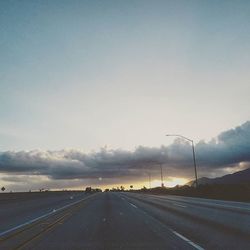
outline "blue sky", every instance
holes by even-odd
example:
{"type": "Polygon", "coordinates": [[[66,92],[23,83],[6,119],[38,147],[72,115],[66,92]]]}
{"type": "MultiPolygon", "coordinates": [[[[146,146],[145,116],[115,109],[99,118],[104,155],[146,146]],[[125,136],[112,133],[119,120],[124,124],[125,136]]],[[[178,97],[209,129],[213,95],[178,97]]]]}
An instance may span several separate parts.
{"type": "Polygon", "coordinates": [[[120,163],[126,172],[124,182],[131,178],[130,169],[135,161],[139,163],[135,171],[139,171],[135,178],[142,183],[144,176],[140,176],[140,164],[149,156],[161,158],[162,154],[167,156],[161,160],[171,177],[179,177],[192,178],[192,171],[183,169],[183,164],[190,165],[190,147],[183,142],[173,142],[173,138],[167,138],[164,134],[177,133],[194,139],[197,144],[197,158],[202,160],[199,173],[203,176],[214,176],[249,167],[248,150],[249,141],[250,73],[250,1],[244,1],[103,1],[55,1],[0,1],[0,169],[2,182],[13,186],[13,182],[21,182],[23,190],[27,189],[26,179],[36,188],[43,182],[52,187],[65,187],[65,181],[72,181],[71,186],[79,185],[83,177],[98,180],[107,177],[104,185],[110,184],[109,173],[117,172],[117,178],[121,177],[117,167],[120,163]],[[219,163],[209,162],[211,152],[215,153],[219,163]],[[112,171],[105,172],[105,165],[108,158],[112,171]],[[223,134],[227,134],[227,140],[219,139],[223,134]],[[231,150],[237,160],[232,159],[231,150]],[[184,159],[178,158],[183,153],[184,159]],[[210,141],[218,135],[218,139],[210,141]]]}
{"type": "Polygon", "coordinates": [[[96,149],[105,144],[113,148],[121,147],[130,149],[142,144],[152,146],[170,142],[164,137],[165,133],[178,132],[198,140],[212,138],[222,131],[241,124],[249,119],[249,100],[250,30],[250,3],[246,1],[21,1],[1,1],[0,6],[0,89],[0,115],[1,119],[0,130],[1,150],[81,148],[85,150],[96,149]]]}

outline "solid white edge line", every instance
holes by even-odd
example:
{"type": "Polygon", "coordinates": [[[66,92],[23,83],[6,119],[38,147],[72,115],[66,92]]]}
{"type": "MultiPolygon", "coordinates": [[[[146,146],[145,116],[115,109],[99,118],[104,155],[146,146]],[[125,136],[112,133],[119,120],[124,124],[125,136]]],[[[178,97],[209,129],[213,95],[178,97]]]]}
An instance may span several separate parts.
{"type": "Polygon", "coordinates": [[[208,205],[216,207],[216,206],[230,209],[243,210],[250,211],[250,208],[244,207],[239,207],[230,205],[226,205],[214,203],[202,202],[204,203],[200,203],[203,204],[208,205]]]}
{"type": "Polygon", "coordinates": [[[185,241],[189,244],[191,245],[198,250],[204,250],[204,248],[203,248],[190,240],[185,237],[177,232],[173,230],[172,231],[173,233],[180,238],[185,241]]]}
{"type": "Polygon", "coordinates": [[[16,230],[33,223],[43,218],[47,217],[52,214],[54,214],[54,213],[62,210],[66,208],[74,205],[84,200],[85,200],[91,196],[87,196],[89,197],[85,197],[85,198],[80,200],[66,205],[60,208],[56,209],[56,211],[52,210],[51,212],[44,214],[43,215],[33,219],[14,227],[2,232],[0,232],[0,237],[1,237],[16,230]]]}
{"type": "MultiPolygon", "coordinates": [[[[192,199],[194,197],[186,197],[185,196],[186,200],[183,200],[185,203],[186,201],[190,203],[190,205],[206,205],[213,206],[213,208],[216,208],[216,206],[225,208],[230,209],[243,210],[250,211],[250,208],[246,207],[242,207],[230,205],[225,205],[214,202],[202,201],[194,200],[192,199]],[[187,198],[191,198],[189,201],[187,198]]],[[[182,200],[180,200],[173,199],[166,197],[161,197],[163,196],[158,197],[154,195],[147,195],[150,196],[153,198],[154,198],[167,201],[176,201],[178,202],[182,200]]],[[[223,201],[221,200],[215,200],[218,201],[223,201]]],[[[205,199],[208,200],[210,199],[205,199]]],[[[202,199],[204,199],[203,197],[202,199]]]]}

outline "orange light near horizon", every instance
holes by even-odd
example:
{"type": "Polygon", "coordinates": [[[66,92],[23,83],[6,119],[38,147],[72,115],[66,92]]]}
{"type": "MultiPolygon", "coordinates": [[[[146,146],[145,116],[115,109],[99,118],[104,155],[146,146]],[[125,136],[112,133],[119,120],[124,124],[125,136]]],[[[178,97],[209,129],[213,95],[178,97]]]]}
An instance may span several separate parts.
{"type": "MultiPolygon", "coordinates": [[[[168,177],[167,180],[163,181],[164,182],[164,186],[167,187],[175,187],[177,185],[185,185],[188,181],[189,183],[189,179],[176,177],[168,177]]],[[[152,188],[156,187],[160,187],[161,185],[161,180],[157,179],[153,179],[151,182],[151,186],[152,188]]],[[[147,186],[149,185],[146,182],[147,186]]]]}
{"type": "MultiPolygon", "coordinates": [[[[177,185],[184,185],[190,181],[189,179],[177,177],[169,177],[164,181],[163,182],[165,187],[175,187],[177,185]]],[[[134,183],[134,189],[139,189],[143,187],[144,185],[147,188],[149,188],[149,183],[147,180],[146,182],[142,182],[134,183]]],[[[151,188],[160,187],[161,187],[161,180],[159,179],[152,179],[151,182],[151,188]]],[[[127,185],[125,185],[125,188],[129,189],[129,186],[127,185]]]]}
{"type": "MultiPolygon", "coordinates": [[[[120,186],[124,186],[126,190],[129,190],[130,189],[130,185],[133,185],[133,189],[140,189],[145,186],[147,188],[149,188],[149,183],[148,181],[142,182],[135,182],[131,181],[130,183],[124,183],[97,185],[98,184],[90,185],[90,184],[86,186],[91,186],[94,188],[100,188],[103,190],[107,189],[106,188],[110,189],[115,188],[120,188],[120,186]]],[[[177,185],[183,185],[190,181],[189,179],[176,177],[168,177],[164,182],[165,187],[173,187],[177,185]]],[[[151,182],[151,188],[160,187],[161,185],[161,180],[159,179],[152,179],[151,182]]],[[[85,188],[85,186],[75,186],[68,189],[75,190],[84,190],[85,188]]]]}
{"type": "Polygon", "coordinates": [[[169,177],[171,178],[167,178],[169,179],[163,183],[168,187],[173,187],[177,185],[182,185],[186,184],[189,180],[185,178],[169,177]]]}

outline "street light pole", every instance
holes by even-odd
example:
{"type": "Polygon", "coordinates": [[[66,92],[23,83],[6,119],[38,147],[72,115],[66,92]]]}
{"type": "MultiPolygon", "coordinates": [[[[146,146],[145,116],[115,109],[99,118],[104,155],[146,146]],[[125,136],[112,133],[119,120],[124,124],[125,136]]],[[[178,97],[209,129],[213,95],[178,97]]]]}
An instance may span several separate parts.
{"type": "Polygon", "coordinates": [[[198,187],[198,183],[197,170],[196,160],[195,151],[193,140],[192,141],[192,146],[193,158],[195,173],[196,187],[197,188],[198,187]]]}
{"type": "Polygon", "coordinates": [[[193,156],[193,160],[195,175],[195,185],[197,189],[198,186],[198,182],[197,171],[196,158],[195,154],[194,141],[184,136],[177,134],[168,134],[165,136],[173,136],[180,137],[190,142],[191,142],[193,156]]]}
{"type": "Polygon", "coordinates": [[[160,164],[161,174],[161,187],[164,187],[163,178],[163,173],[162,164],[160,164]]]}
{"type": "Polygon", "coordinates": [[[149,178],[149,188],[151,191],[151,174],[152,173],[148,172],[149,178]]]}

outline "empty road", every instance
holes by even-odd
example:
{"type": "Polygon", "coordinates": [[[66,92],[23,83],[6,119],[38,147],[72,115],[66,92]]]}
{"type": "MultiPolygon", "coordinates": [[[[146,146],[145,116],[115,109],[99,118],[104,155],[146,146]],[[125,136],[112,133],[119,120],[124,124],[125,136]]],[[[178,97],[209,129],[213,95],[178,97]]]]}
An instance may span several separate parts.
{"type": "Polygon", "coordinates": [[[52,193],[13,199],[0,199],[0,249],[111,249],[250,249],[250,204],[248,203],[222,201],[178,196],[161,196],[131,193],[115,193],[111,192],[88,195],[80,192],[68,193],[52,193]]]}

